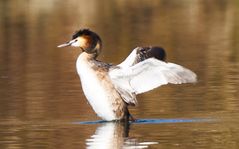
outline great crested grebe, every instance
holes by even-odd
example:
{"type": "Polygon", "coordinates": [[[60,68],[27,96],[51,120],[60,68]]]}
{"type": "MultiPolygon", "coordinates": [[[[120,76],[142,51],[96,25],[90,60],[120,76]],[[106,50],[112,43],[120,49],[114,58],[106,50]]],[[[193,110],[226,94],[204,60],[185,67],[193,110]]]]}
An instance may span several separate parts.
{"type": "Polygon", "coordinates": [[[82,29],[75,33],[70,41],[60,45],[57,47],[64,47],[68,46],[79,47],[82,51],[82,52],[77,59],[76,65],[77,71],[81,81],[83,91],[88,101],[98,116],[107,121],[118,120],[129,120],[129,118],[133,119],[128,110],[128,105],[136,106],[137,102],[136,95],[142,93],[146,92],[162,85],[170,83],[174,84],[189,83],[193,83],[197,81],[195,73],[179,65],[171,63],[165,62],[165,51],[159,47],[136,47],[131,53],[120,65],[113,65],[97,60],[97,56],[100,54],[102,46],[102,42],[99,36],[95,33],[87,29],[82,29]]]}

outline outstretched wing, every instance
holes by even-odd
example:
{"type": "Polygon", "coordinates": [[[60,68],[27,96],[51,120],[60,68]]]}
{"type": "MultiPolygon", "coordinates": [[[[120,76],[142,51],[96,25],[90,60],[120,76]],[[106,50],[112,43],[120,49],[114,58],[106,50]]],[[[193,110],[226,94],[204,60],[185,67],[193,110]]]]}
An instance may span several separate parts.
{"type": "Polygon", "coordinates": [[[119,88],[125,89],[130,92],[133,93],[138,94],[146,92],[162,85],[164,85],[170,83],[174,84],[189,83],[193,83],[197,81],[196,76],[196,74],[190,70],[179,65],[172,63],[168,63],[158,60],[154,58],[149,58],[132,66],[128,67],[118,67],[110,70],[109,73],[110,77],[115,85],[119,88]]]}
{"type": "Polygon", "coordinates": [[[118,66],[123,67],[128,67],[132,66],[149,58],[153,58],[163,61],[165,61],[166,57],[166,53],[164,49],[160,47],[138,47],[134,49],[130,54],[123,62],[118,65],[118,66]]]}
{"type": "Polygon", "coordinates": [[[138,47],[134,49],[133,50],[125,60],[121,63],[116,66],[118,66],[123,68],[124,67],[129,67],[133,65],[134,64],[137,57],[137,53],[138,47]]]}

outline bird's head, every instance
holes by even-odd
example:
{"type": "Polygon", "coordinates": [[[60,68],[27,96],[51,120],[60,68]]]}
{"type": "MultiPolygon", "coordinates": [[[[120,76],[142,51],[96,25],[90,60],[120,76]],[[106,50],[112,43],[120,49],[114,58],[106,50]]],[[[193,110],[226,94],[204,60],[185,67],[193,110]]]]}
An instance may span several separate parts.
{"type": "Polygon", "coordinates": [[[102,45],[102,42],[99,36],[94,32],[88,29],[82,29],[74,33],[71,40],[65,43],[58,46],[59,48],[69,46],[77,47],[81,48],[83,52],[85,52],[89,54],[95,54],[96,56],[100,53],[102,45]]]}

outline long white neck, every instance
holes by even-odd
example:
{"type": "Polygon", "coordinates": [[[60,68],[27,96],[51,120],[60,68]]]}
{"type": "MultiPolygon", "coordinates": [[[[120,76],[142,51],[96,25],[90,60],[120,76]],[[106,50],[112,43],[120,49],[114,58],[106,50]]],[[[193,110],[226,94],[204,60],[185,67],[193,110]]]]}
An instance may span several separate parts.
{"type": "MultiPolygon", "coordinates": [[[[107,87],[102,84],[102,80],[99,77],[99,71],[98,71],[95,63],[96,63],[94,58],[92,58],[92,55],[85,52],[84,52],[78,57],[76,65],[78,74],[80,76],[81,84],[84,93],[88,101],[94,110],[97,114],[99,116],[103,119],[108,120],[113,120],[117,118],[112,108],[112,104],[110,99],[109,98],[108,88],[104,88],[107,87]]],[[[103,75],[107,75],[105,74],[100,74],[103,75]]]]}

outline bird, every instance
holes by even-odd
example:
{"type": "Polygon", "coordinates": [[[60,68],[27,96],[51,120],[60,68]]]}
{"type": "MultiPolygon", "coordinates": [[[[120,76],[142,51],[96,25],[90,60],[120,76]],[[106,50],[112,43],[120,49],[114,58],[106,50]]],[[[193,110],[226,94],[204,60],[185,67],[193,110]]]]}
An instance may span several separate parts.
{"type": "Polygon", "coordinates": [[[71,40],[56,47],[59,48],[71,46],[79,48],[81,52],[78,57],[76,63],[76,69],[80,79],[83,92],[88,102],[99,117],[106,121],[134,121],[135,119],[130,113],[127,106],[136,106],[138,103],[136,97],[136,95],[149,91],[163,85],[170,84],[194,83],[197,82],[197,75],[192,71],[180,65],[172,63],[166,61],[166,53],[164,49],[158,46],[140,47],[134,48],[127,58],[119,64],[115,65],[98,60],[97,58],[101,52],[102,48],[102,41],[99,35],[90,29],[80,29],[73,34],[71,40]]]}

